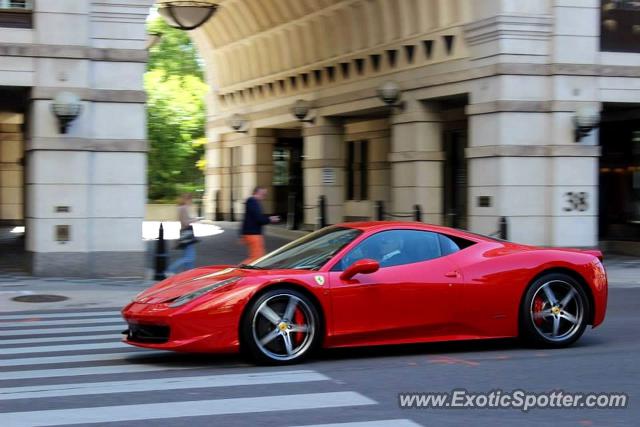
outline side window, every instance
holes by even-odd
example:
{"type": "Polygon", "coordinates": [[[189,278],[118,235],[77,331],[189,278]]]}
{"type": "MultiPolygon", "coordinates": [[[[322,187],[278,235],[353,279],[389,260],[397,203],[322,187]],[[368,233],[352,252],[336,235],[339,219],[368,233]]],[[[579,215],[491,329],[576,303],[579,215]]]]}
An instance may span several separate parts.
{"type": "Polygon", "coordinates": [[[459,251],[473,245],[474,242],[464,239],[457,237],[438,234],[441,248],[442,252],[442,256],[446,256],[459,251]]]}
{"type": "Polygon", "coordinates": [[[359,259],[372,259],[379,262],[381,268],[424,261],[442,256],[441,246],[438,233],[415,230],[390,230],[374,234],[366,239],[344,256],[342,260],[334,266],[334,271],[341,271],[359,259]]]}
{"type": "Polygon", "coordinates": [[[461,248],[455,241],[445,235],[439,234],[439,238],[442,251],[442,255],[445,256],[456,252],[460,250],[461,248]]]}

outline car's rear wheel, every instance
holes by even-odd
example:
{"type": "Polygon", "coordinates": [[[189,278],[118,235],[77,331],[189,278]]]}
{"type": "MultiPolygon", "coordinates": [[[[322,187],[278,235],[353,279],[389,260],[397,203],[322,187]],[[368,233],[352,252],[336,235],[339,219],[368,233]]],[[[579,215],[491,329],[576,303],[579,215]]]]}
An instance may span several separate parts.
{"type": "Polygon", "coordinates": [[[320,319],[317,309],[312,301],[305,295],[295,290],[283,288],[268,291],[255,300],[243,320],[241,331],[242,347],[255,361],[272,364],[286,364],[299,362],[309,355],[316,347],[320,339],[320,319]]]}
{"type": "Polygon", "coordinates": [[[581,285],[571,276],[560,273],[553,273],[544,275],[533,282],[528,289],[523,300],[520,312],[521,336],[534,345],[549,347],[564,347],[572,344],[579,339],[587,326],[590,312],[589,301],[581,285]]]}

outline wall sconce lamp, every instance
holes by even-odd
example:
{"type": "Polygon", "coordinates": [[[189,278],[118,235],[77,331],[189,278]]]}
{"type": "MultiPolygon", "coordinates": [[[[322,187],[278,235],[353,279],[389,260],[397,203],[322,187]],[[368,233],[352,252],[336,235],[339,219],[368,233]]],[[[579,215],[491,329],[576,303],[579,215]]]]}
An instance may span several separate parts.
{"type": "Polygon", "coordinates": [[[291,108],[291,113],[295,116],[297,120],[303,123],[314,123],[316,118],[307,118],[311,109],[311,102],[304,100],[300,99],[295,102],[291,108]]]}
{"type": "Polygon", "coordinates": [[[400,109],[400,110],[404,109],[404,102],[400,101],[401,95],[401,89],[398,83],[394,81],[387,81],[378,88],[377,93],[379,99],[386,105],[390,107],[400,109]]]}
{"type": "Polygon", "coordinates": [[[248,122],[246,118],[242,115],[237,113],[228,118],[228,126],[232,128],[236,133],[248,133],[248,122]]]}
{"type": "Polygon", "coordinates": [[[67,133],[69,125],[77,118],[82,110],[82,105],[78,96],[70,92],[60,92],[55,97],[51,106],[52,113],[57,117],[59,124],[59,129],[60,133],[65,134],[67,133]]]}
{"type": "Polygon", "coordinates": [[[574,126],[575,142],[580,142],[584,138],[590,134],[593,129],[598,127],[600,122],[600,113],[598,108],[591,106],[581,106],[576,111],[574,118],[574,126]]]}

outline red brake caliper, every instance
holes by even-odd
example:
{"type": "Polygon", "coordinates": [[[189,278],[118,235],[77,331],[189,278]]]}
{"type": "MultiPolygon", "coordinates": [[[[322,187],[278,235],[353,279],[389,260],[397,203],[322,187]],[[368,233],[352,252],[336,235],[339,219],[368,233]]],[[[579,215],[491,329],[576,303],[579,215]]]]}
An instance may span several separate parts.
{"type": "Polygon", "coordinates": [[[539,297],[534,300],[533,308],[534,314],[534,321],[537,326],[541,326],[544,320],[541,316],[535,316],[535,314],[540,313],[543,311],[544,305],[544,301],[540,298],[539,297]]]}
{"type": "MultiPolygon", "coordinates": [[[[293,318],[293,323],[297,325],[303,325],[305,321],[305,319],[304,315],[300,309],[296,308],[293,318]]],[[[297,333],[294,333],[293,341],[295,342],[296,346],[300,344],[303,340],[304,334],[299,332],[295,332],[297,333]]]]}

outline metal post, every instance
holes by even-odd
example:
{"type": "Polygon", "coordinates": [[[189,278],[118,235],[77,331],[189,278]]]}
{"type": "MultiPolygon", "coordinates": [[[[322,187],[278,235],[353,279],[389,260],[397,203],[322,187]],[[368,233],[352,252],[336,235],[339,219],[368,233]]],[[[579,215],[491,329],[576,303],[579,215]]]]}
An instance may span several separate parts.
{"type": "Polygon", "coordinates": [[[422,215],[421,206],[417,204],[415,205],[414,206],[414,220],[417,222],[422,222],[422,215]]]}
{"type": "Polygon", "coordinates": [[[323,228],[327,226],[326,211],[326,199],[324,195],[320,195],[322,196],[319,196],[318,205],[317,228],[319,229],[323,228]]]}
{"type": "Polygon", "coordinates": [[[379,200],[375,202],[375,204],[376,220],[381,221],[385,220],[384,219],[384,202],[379,200]]]}
{"type": "Polygon", "coordinates": [[[297,229],[298,227],[296,213],[296,193],[291,191],[288,195],[287,212],[287,228],[293,230],[297,229]]]}
{"type": "Polygon", "coordinates": [[[499,224],[500,238],[504,240],[508,240],[508,225],[507,218],[503,216],[504,217],[500,217],[499,224]]]}
{"type": "Polygon", "coordinates": [[[166,246],[164,238],[164,232],[163,225],[161,222],[159,229],[159,233],[157,242],[156,246],[155,261],[155,269],[154,280],[165,280],[165,271],[167,267],[168,254],[166,250],[166,246]]]}

